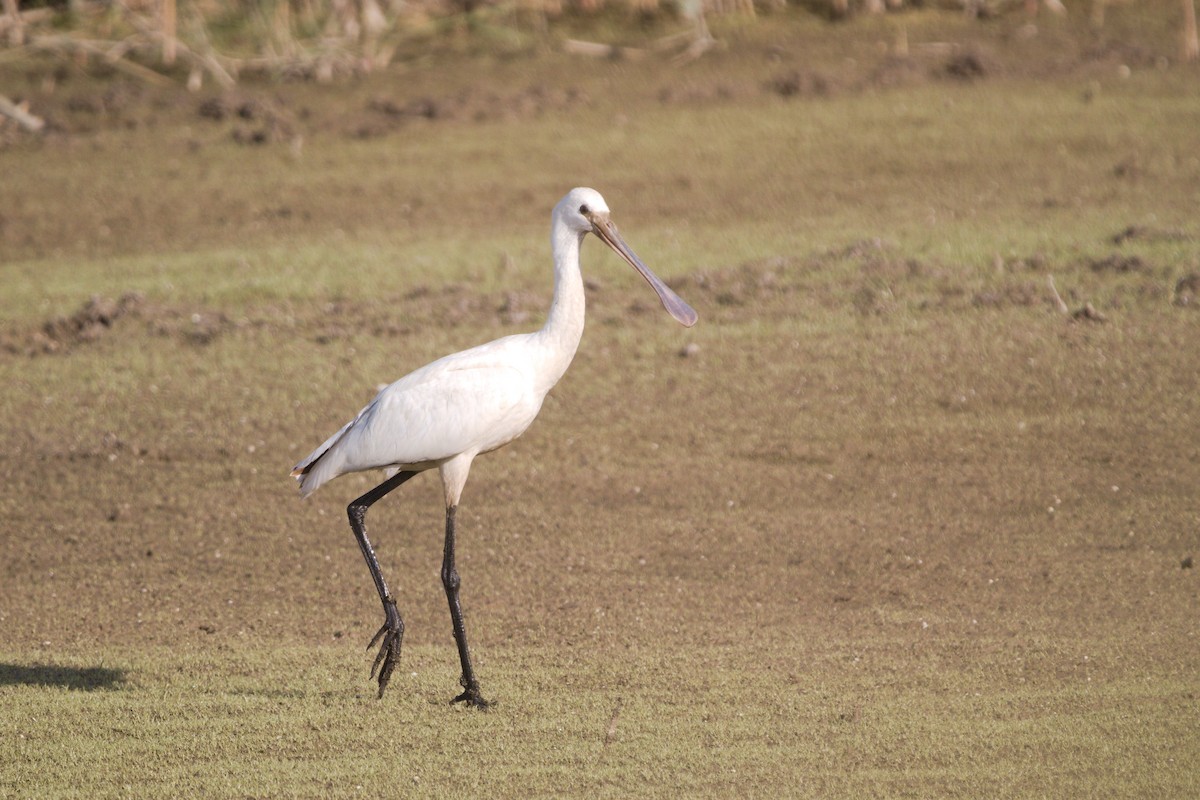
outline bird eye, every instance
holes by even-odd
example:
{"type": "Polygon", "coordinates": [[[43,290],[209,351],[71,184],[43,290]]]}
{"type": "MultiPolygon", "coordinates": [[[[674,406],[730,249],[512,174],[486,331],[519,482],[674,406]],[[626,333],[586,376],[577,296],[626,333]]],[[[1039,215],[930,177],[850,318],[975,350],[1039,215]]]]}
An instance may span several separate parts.
{"type": "Polygon", "coordinates": [[[584,204],[579,207],[579,214],[586,216],[589,212],[588,205],[584,204]]]}

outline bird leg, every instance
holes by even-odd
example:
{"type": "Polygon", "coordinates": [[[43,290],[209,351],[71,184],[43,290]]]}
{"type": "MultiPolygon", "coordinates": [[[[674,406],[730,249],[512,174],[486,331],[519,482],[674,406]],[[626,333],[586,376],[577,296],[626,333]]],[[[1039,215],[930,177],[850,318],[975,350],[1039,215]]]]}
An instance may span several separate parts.
{"type": "Polygon", "coordinates": [[[469,706],[483,709],[488,707],[490,703],[481,696],[479,686],[471,662],[459,597],[460,578],[455,567],[455,527],[456,505],[449,505],[446,512],[446,528],[443,564],[441,574],[443,584],[448,599],[452,621],[453,630],[462,668],[460,682],[465,691],[453,699],[451,703],[465,702],[469,706]]]}
{"type": "Polygon", "coordinates": [[[385,581],[377,558],[365,530],[365,516],[369,507],[418,473],[405,471],[398,473],[352,502],[347,508],[350,525],[355,535],[368,566],[384,608],[385,622],[367,646],[368,651],[380,641],[380,649],[374,661],[370,675],[374,679],[378,670],[378,697],[382,697],[394,669],[399,660],[404,629],[403,621],[385,581]]]}

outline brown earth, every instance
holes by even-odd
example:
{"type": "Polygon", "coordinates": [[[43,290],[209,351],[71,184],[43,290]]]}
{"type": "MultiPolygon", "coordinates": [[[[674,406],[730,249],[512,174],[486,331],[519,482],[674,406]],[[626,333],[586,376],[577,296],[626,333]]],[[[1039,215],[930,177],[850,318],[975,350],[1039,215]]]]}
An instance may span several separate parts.
{"type": "MultiPolygon", "coordinates": [[[[1170,644],[1188,636],[1189,619],[1162,611],[1195,604],[1192,570],[1198,523],[1188,490],[1200,459],[1193,430],[1200,388],[1196,371],[1175,365],[1195,333],[1194,309],[1145,315],[1145,296],[1166,298],[1171,287],[1149,277],[1108,304],[1123,311],[1120,325],[1068,321],[1040,280],[1020,277],[998,292],[964,293],[925,264],[887,261],[873,242],[789,262],[753,263],[673,281],[714,329],[739,324],[749,306],[760,323],[841,313],[847,298],[824,293],[812,283],[830,258],[850,258],[865,277],[851,296],[861,334],[839,345],[825,336],[744,339],[734,351],[717,340],[675,336],[641,291],[592,286],[590,331],[571,374],[521,443],[479,460],[464,502],[464,571],[483,646],[548,637],[643,644],[669,634],[735,643],[745,636],[861,636],[860,626],[934,625],[967,643],[986,630],[990,647],[1026,632],[1072,640],[1102,627],[1149,626],[1159,634],[1135,645],[1182,669],[1190,657],[1170,644]],[[1150,395],[1128,391],[1133,385],[1171,399],[1170,413],[1147,414],[1150,395]],[[968,338],[931,344],[926,333],[949,323],[968,338]],[[628,347],[625,328],[651,335],[648,348],[628,347]],[[916,313],[912,327],[891,322],[916,313]]],[[[515,308],[540,308],[546,298],[482,294],[452,285],[396,298],[340,300],[305,313],[265,312],[247,321],[207,308],[154,306],[136,296],[90,300],[73,315],[6,333],[7,359],[31,360],[8,412],[35,422],[12,436],[2,463],[8,521],[6,584],[23,587],[23,603],[8,606],[4,622],[10,644],[80,647],[124,639],[149,644],[206,637],[367,638],[376,624],[370,586],[340,509],[372,479],[346,477],[303,504],[282,483],[287,466],[358,405],[339,394],[342,384],[358,387],[361,401],[392,359],[413,363],[407,339],[443,325],[464,345],[511,328],[515,308]],[[335,351],[333,381],[261,371],[256,350],[335,351]],[[89,395],[75,398],[35,363],[92,360],[89,395]],[[149,364],[167,358],[185,363],[186,384],[157,385],[150,366],[126,367],[135,347],[149,364]]],[[[446,628],[436,582],[439,518],[436,479],[425,478],[372,512],[380,552],[409,600],[410,638],[441,641],[446,628]]],[[[1089,668],[1118,668],[1109,655],[1089,668]]]]}

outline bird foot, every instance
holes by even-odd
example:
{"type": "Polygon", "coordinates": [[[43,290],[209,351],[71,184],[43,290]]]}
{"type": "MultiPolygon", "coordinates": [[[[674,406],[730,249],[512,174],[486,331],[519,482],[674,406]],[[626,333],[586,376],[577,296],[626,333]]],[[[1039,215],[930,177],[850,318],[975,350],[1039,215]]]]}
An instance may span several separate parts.
{"type": "Polygon", "coordinates": [[[367,651],[380,642],[380,648],[374,660],[370,675],[374,679],[378,670],[378,698],[382,697],[392,674],[400,658],[404,626],[394,600],[389,598],[384,601],[386,621],[367,646],[367,651]]]}
{"type": "Polygon", "coordinates": [[[469,707],[485,710],[489,708],[492,704],[481,696],[478,685],[474,683],[469,684],[465,681],[462,681],[465,691],[450,701],[452,705],[460,702],[464,703],[469,707]]]}

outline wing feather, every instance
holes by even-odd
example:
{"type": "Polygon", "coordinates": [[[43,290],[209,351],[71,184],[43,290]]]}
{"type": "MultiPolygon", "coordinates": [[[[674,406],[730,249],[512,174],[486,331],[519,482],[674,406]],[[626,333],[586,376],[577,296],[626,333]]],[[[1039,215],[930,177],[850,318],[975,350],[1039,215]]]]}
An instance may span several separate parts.
{"type": "Polygon", "coordinates": [[[428,468],[459,454],[488,452],[516,438],[533,422],[544,398],[536,393],[527,347],[519,347],[521,336],[506,338],[434,361],[384,388],[360,413],[292,469],[304,496],[340,474],[373,469],[428,468]]]}

